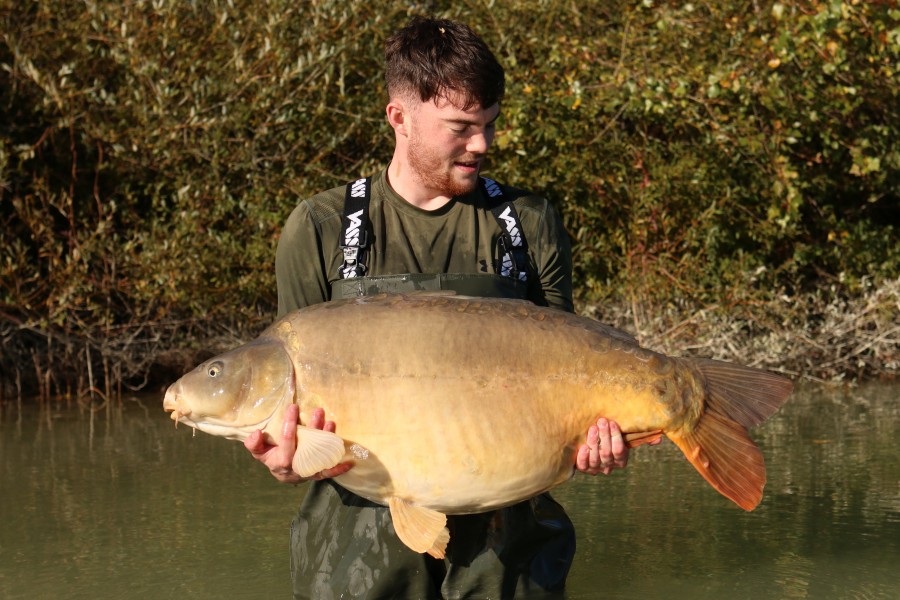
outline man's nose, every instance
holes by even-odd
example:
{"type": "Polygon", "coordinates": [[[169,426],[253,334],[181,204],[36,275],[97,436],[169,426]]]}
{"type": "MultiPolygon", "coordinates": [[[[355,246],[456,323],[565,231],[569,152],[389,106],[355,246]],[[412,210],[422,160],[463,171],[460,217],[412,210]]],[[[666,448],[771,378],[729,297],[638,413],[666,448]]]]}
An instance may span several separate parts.
{"type": "Polygon", "coordinates": [[[488,130],[477,133],[473,135],[469,138],[466,150],[471,153],[478,154],[486,154],[491,145],[494,137],[493,132],[488,130]]]}

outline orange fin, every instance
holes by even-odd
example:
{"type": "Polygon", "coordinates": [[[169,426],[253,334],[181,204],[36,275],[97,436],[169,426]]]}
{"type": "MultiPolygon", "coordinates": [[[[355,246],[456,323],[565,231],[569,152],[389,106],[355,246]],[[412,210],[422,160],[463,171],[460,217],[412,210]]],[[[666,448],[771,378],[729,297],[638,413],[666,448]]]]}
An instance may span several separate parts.
{"type": "Polygon", "coordinates": [[[677,445],[702,476],[718,491],[746,510],[753,510],[760,503],[766,480],[766,471],[762,453],[749,436],[746,428],[762,423],[784,404],[792,389],[792,382],[785,377],[766,371],[718,361],[703,359],[689,359],[690,363],[702,374],[706,388],[705,409],[699,421],[691,431],[667,431],[666,435],[677,445]]]}
{"type": "Polygon", "coordinates": [[[623,433],[623,438],[626,445],[630,448],[634,448],[644,444],[651,443],[661,438],[663,433],[660,429],[655,431],[641,432],[633,432],[623,433]]]}
{"type": "Polygon", "coordinates": [[[447,545],[449,541],[449,532],[446,526],[446,516],[439,512],[412,504],[396,497],[390,497],[389,506],[393,524],[399,538],[406,546],[419,553],[427,553],[436,558],[444,558],[447,545]]]}
{"type": "Polygon", "coordinates": [[[695,468],[716,490],[746,510],[753,510],[761,500],[766,478],[764,459],[760,450],[750,438],[745,428],[737,422],[708,410],[692,432],[685,434],[678,432],[668,432],[667,436],[677,445],[695,468]]]}
{"type": "Polygon", "coordinates": [[[729,417],[747,428],[757,425],[765,421],[784,404],[791,392],[793,384],[788,378],[777,374],[762,370],[709,359],[691,359],[690,362],[700,371],[706,383],[707,394],[706,404],[709,409],[729,417]]]}

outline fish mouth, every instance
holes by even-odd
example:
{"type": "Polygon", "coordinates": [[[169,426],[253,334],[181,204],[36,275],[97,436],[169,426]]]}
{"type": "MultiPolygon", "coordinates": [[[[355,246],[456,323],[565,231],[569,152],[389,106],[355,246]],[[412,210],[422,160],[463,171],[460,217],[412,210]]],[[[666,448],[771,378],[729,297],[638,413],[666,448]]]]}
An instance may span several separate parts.
{"type": "Polygon", "coordinates": [[[191,420],[186,418],[191,414],[191,410],[183,407],[179,401],[179,396],[172,386],[167,390],[164,398],[163,405],[164,411],[171,412],[170,418],[175,422],[176,428],[179,421],[187,424],[192,424],[191,420]]]}
{"type": "Polygon", "coordinates": [[[172,409],[170,417],[175,423],[176,429],[179,423],[209,434],[242,441],[253,432],[265,428],[275,415],[279,408],[280,404],[273,408],[271,413],[255,423],[236,425],[232,422],[205,416],[204,420],[196,421],[190,417],[191,413],[189,409],[185,412],[178,408],[172,409]]]}
{"type": "Polygon", "coordinates": [[[284,383],[285,390],[280,401],[274,403],[272,411],[257,422],[238,425],[231,421],[216,418],[209,415],[203,416],[201,421],[191,418],[192,410],[184,405],[182,398],[175,386],[169,388],[164,396],[163,407],[166,412],[171,412],[170,419],[174,421],[176,428],[181,423],[192,428],[209,434],[242,441],[253,432],[265,428],[282,406],[286,397],[291,403],[293,399],[293,382],[289,380],[284,383]]]}

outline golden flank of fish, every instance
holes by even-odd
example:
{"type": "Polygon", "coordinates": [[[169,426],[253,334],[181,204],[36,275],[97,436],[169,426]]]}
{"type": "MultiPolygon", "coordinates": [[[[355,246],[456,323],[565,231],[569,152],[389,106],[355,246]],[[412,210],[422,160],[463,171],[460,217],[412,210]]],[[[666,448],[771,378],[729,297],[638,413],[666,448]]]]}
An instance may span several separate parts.
{"type": "Polygon", "coordinates": [[[291,313],[273,324],[256,340],[203,363],[169,387],[163,403],[174,419],[211,434],[242,440],[259,428],[273,441],[278,437],[287,404],[299,403],[301,423],[307,423],[318,406],[338,425],[336,434],[298,426],[298,448],[293,461],[294,470],[306,477],[347,460],[355,466],[335,481],[366,499],[389,506],[398,537],[413,550],[442,557],[449,539],[445,515],[482,512],[510,505],[551,489],[572,477],[576,451],[591,424],[601,415],[619,423],[631,447],[666,435],[715,489],[748,511],[760,502],[766,477],[762,454],[747,434],[747,428],[763,422],[785,402],[793,386],[788,379],[768,372],[711,360],[668,357],[640,347],[629,335],[595,321],[522,301],[424,294],[375,296],[320,304],[291,313]]]}

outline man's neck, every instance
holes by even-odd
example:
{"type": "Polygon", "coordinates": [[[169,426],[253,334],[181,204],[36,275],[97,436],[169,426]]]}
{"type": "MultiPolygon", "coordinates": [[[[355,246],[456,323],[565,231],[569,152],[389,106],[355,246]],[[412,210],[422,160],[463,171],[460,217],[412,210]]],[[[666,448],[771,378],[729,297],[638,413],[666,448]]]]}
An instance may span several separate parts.
{"type": "Polygon", "coordinates": [[[387,170],[387,179],[390,186],[400,197],[410,204],[418,208],[429,211],[441,208],[450,202],[452,198],[430,190],[423,184],[413,171],[409,164],[399,158],[395,155],[387,170]]]}

